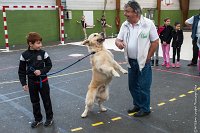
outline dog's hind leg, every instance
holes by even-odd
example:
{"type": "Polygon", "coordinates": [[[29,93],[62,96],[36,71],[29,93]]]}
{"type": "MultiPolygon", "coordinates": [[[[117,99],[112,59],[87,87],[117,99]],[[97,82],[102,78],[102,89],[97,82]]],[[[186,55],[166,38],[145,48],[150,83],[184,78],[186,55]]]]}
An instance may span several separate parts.
{"type": "Polygon", "coordinates": [[[92,110],[93,105],[95,100],[96,94],[96,92],[97,94],[96,89],[92,88],[89,88],[86,96],[85,105],[85,109],[81,116],[83,118],[87,117],[88,111],[92,110]]]}
{"type": "Polygon", "coordinates": [[[109,88],[106,86],[103,87],[105,88],[100,88],[99,92],[98,93],[98,102],[100,109],[100,111],[105,112],[108,110],[102,105],[103,102],[108,100],[109,98],[109,88]]]}

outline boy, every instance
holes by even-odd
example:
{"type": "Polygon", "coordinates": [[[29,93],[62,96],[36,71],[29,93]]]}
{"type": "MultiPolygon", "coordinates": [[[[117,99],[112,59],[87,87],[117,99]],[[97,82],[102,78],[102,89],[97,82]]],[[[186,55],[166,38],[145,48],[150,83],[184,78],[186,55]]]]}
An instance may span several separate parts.
{"type": "Polygon", "coordinates": [[[50,126],[53,122],[53,117],[52,106],[50,96],[50,90],[47,76],[45,76],[50,70],[52,66],[52,63],[50,58],[48,54],[43,50],[41,50],[42,44],[42,38],[38,33],[34,32],[30,32],[27,37],[28,49],[21,54],[18,73],[20,82],[21,82],[24,91],[29,91],[30,97],[31,102],[33,107],[33,113],[35,120],[36,121],[32,122],[31,127],[34,128],[41,124],[42,124],[42,117],[40,105],[40,102],[39,93],[42,99],[46,114],[46,121],[43,126],[50,126]],[[27,78],[28,76],[28,84],[27,81],[26,76],[27,78]]]}

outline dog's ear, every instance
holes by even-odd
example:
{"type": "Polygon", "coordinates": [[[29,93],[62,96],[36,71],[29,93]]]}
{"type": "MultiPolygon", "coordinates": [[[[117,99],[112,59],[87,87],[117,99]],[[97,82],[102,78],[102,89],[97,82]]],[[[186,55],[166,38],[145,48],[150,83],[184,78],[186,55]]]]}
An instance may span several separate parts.
{"type": "Polygon", "coordinates": [[[83,41],[82,44],[83,45],[87,45],[89,42],[89,40],[87,39],[83,41]]]}

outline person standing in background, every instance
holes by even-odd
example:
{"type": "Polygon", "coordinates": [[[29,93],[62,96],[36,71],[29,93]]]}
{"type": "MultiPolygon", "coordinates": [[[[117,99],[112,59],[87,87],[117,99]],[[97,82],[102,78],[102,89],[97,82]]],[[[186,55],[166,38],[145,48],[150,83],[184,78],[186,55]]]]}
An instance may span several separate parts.
{"type": "Polygon", "coordinates": [[[77,23],[81,23],[83,32],[84,34],[85,39],[87,39],[87,35],[86,28],[89,27],[94,27],[96,25],[92,25],[92,26],[87,24],[85,20],[85,16],[83,14],[81,21],[79,22],[78,20],[77,23]]]}
{"type": "Polygon", "coordinates": [[[112,28],[112,26],[108,24],[107,24],[105,15],[102,15],[101,20],[97,19],[97,21],[101,22],[102,30],[103,31],[105,38],[106,36],[106,29],[107,27],[112,28]]]}
{"type": "Polygon", "coordinates": [[[170,44],[172,37],[172,32],[173,28],[170,24],[170,18],[165,18],[164,20],[164,24],[162,32],[160,32],[159,39],[160,37],[163,54],[163,57],[164,61],[162,65],[162,66],[166,66],[166,68],[170,68],[170,57],[169,53],[170,49],[170,44]]]}
{"type": "Polygon", "coordinates": [[[197,45],[197,40],[200,35],[200,8],[199,10],[199,14],[194,16],[193,16],[185,21],[185,24],[188,26],[192,26],[192,35],[191,35],[193,47],[193,57],[191,61],[188,65],[189,66],[197,66],[197,62],[198,58],[199,47],[197,45]]]}
{"type": "Polygon", "coordinates": [[[172,42],[173,54],[173,58],[172,65],[170,65],[174,68],[175,67],[179,68],[180,66],[180,56],[181,46],[183,42],[183,31],[181,29],[181,24],[179,22],[175,22],[174,26],[175,26],[174,30],[172,32],[173,41],[172,42]],[[177,61],[175,64],[175,58],[177,54],[177,61]]]}

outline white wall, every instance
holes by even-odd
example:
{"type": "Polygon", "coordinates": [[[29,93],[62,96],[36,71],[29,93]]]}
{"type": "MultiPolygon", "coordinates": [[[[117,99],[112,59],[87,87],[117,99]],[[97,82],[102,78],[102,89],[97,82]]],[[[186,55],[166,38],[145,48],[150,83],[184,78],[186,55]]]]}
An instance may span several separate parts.
{"type": "MultiPolygon", "coordinates": [[[[180,7],[179,0],[171,0],[171,2],[172,4],[167,6],[166,4],[165,4],[165,0],[163,0],[162,0],[161,5],[161,10],[180,10],[180,7]]],[[[170,0],[166,0],[167,1],[168,1],[170,0]]]]}
{"type": "Polygon", "coordinates": [[[56,4],[56,0],[0,0],[0,6],[14,6],[12,5],[17,6],[23,5],[27,6],[25,5],[38,6],[36,5],[42,6],[46,6],[44,5],[51,6],[55,6],[56,4]]]}
{"type": "MultiPolygon", "coordinates": [[[[104,0],[66,0],[67,9],[74,10],[104,10],[104,0]]],[[[115,10],[116,8],[116,1],[114,0],[107,0],[106,9],[107,10],[115,10]]]]}
{"type": "MultiPolygon", "coordinates": [[[[157,4],[157,0],[138,0],[136,1],[140,4],[141,8],[156,8],[157,4]]],[[[129,0],[121,0],[121,1],[120,5],[121,3],[120,7],[122,11],[124,7],[124,6],[129,0]]]]}
{"type": "MultiPolygon", "coordinates": [[[[66,0],[67,8],[73,10],[103,10],[104,8],[104,0],[66,0]]],[[[11,5],[9,6],[16,5],[39,5],[43,6],[44,5],[55,6],[56,4],[56,0],[0,0],[0,6],[6,6],[11,5]]],[[[141,6],[141,8],[156,8],[157,4],[156,5],[157,0],[137,0],[137,1],[141,6]]],[[[179,0],[170,0],[174,3],[172,5],[168,6],[164,5],[164,1],[166,0],[162,0],[161,9],[164,10],[179,10],[179,0]]],[[[190,4],[189,9],[192,10],[196,10],[200,9],[200,0],[190,0],[190,4]]],[[[116,0],[107,0],[106,10],[115,10],[116,8],[116,0]]],[[[128,2],[130,0],[121,0],[121,10],[123,10],[124,4],[128,2]]]]}
{"type": "Polygon", "coordinates": [[[189,10],[196,10],[200,9],[200,0],[190,0],[189,10]]]}

